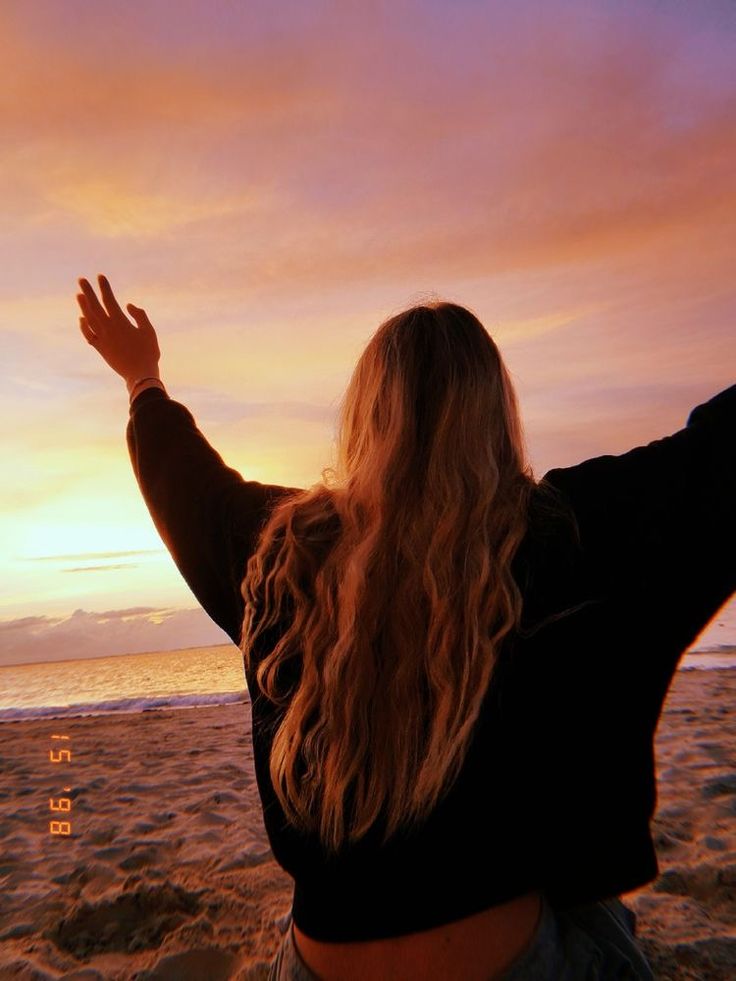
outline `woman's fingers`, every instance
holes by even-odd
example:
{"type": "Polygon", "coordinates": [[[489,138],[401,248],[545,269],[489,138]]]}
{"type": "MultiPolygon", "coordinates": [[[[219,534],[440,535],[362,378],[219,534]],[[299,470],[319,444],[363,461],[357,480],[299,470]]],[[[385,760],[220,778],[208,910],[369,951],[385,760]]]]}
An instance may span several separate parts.
{"type": "MultiPolygon", "coordinates": [[[[78,281],[83,291],[82,295],[86,301],[86,310],[83,306],[83,311],[93,323],[96,321],[104,322],[107,317],[107,313],[100,303],[92,287],[86,279],[80,278],[78,281]]],[[[78,300],[81,295],[78,294],[78,300]]],[[[81,299],[79,304],[82,305],[81,299]]]]}
{"type": "Polygon", "coordinates": [[[127,307],[131,315],[140,329],[149,330],[153,331],[154,329],[147,314],[144,309],[136,307],[130,302],[127,307]]]}
{"type": "MultiPolygon", "coordinates": [[[[101,319],[95,312],[93,307],[85,293],[77,294],[77,299],[81,310],[89,326],[98,333],[104,332],[104,323],[101,323],[101,319]]],[[[102,315],[107,319],[106,314],[102,315]]]]}
{"type": "Polygon", "coordinates": [[[98,273],[98,279],[103,300],[108,313],[112,317],[117,316],[125,318],[125,316],[115,297],[111,287],[108,281],[104,275],[98,273]]]}
{"type": "Polygon", "coordinates": [[[79,323],[80,329],[82,334],[90,345],[96,348],[97,340],[97,335],[92,330],[84,317],[79,317],[79,323]]]}
{"type": "Polygon", "coordinates": [[[136,307],[132,304],[128,304],[128,308],[136,322],[138,327],[140,336],[145,339],[151,352],[156,359],[160,358],[160,349],[155,329],[151,323],[146,312],[141,308],[136,307]]]}

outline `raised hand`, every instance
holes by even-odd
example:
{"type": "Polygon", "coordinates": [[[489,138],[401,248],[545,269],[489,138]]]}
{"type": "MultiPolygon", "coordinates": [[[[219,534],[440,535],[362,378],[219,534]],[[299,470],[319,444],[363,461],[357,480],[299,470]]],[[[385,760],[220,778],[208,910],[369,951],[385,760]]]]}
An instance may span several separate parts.
{"type": "Polygon", "coordinates": [[[131,323],[119,305],[105,276],[99,273],[98,278],[102,304],[89,282],[82,277],[78,281],[83,292],[76,295],[83,315],[78,319],[81,333],[90,345],[94,347],[111,368],[128,382],[146,376],[159,376],[160,351],[155,330],[144,310],[130,303],[125,306],[136,323],[131,323]]]}

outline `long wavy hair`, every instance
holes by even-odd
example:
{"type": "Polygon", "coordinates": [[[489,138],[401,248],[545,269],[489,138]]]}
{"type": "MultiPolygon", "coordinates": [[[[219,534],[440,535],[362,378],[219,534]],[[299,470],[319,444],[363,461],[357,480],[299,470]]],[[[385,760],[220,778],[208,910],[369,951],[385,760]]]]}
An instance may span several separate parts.
{"type": "Polygon", "coordinates": [[[515,391],[497,346],[473,312],[454,303],[431,300],[384,320],[359,358],[341,403],[336,442],[336,466],[321,470],[322,482],[280,500],[269,513],[242,583],[245,612],[241,647],[248,670],[257,639],[268,627],[285,626],[276,645],[257,662],[256,679],[260,691],[284,712],[272,739],[270,778],[288,821],[300,830],[316,833],[329,854],[362,837],[380,817],[385,821],[383,839],[424,820],[453,784],[463,763],[503,639],[520,624],[523,601],[510,564],[527,530],[529,498],[538,485],[529,466],[515,391]]]}

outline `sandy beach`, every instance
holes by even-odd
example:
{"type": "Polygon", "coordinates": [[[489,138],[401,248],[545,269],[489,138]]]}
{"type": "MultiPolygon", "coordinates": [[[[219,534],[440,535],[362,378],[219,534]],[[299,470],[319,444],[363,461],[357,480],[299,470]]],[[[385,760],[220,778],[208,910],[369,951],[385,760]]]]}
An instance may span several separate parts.
{"type": "MultiPolygon", "coordinates": [[[[263,827],[249,735],[249,705],[236,704],[188,710],[3,723],[0,840],[0,979],[33,979],[174,981],[265,978],[290,909],[292,882],[272,858],[263,827]],[[49,817],[70,820],[71,835],[49,833],[49,817]],[[49,800],[67,796],[71,810],[50,815],[49,800]],[[70,746],[71,762],[58,752],[70,746]],[[51,764],[49,748],[61,760],[51,764]]],[[[679,672],[669,693],[657,737],[659,799],[653,827],[662,875],[654,882],[621,898],[637,912],[639,937],[659,979],[724,979],[736,977],[736,669],[679,672]]]]}

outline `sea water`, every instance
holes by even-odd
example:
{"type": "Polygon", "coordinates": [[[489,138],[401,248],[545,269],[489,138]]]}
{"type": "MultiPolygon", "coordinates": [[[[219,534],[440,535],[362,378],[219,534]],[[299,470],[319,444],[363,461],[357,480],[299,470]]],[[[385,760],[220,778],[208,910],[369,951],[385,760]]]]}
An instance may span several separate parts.
{"type": "MultiPolygon", "coordinates": [[[[0,722],[29,718],[59,718],[71,716],[142,712],[153,709],[179,709],[247,701],[249,697],[245,680],[242,653],[233,644],[60,661],[0,666],[0,722]]],[[[677,670],[736,668],[736,645],[723,644],[706,650],[688,650],[681,659],[677,670]]]]}

